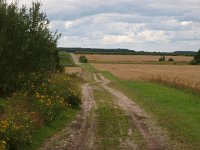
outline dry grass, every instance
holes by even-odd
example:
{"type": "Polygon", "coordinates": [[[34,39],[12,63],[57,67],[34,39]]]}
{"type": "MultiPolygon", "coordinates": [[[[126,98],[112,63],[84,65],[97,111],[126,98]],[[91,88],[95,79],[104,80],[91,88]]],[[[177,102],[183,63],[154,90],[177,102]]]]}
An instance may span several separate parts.
{"type": "Polygon", "coordinates": [[[82,72],[82,68],[80,67],[65,67],[64,72],[67,74],[81,74],[82,72]]]}
{"type": "MultiPolygon", "coordinates": [[[[97,55],[99,54],[95,55],[94,55],[89,54],[85,55],[91,63],[92,62],[136,62],[140,63],[145,62],[158,62],[158,61],[161,56],[144,55],[97,55]]],[[[194,57],[186,56],[166,56],[166,60],[170,59],[168,58],[172,58],[176,61],[181,62],[190,62],[193,58],[194,57]]]]}
{"type": "Polygon", "coordinates": [[[98,69],[104,71],[108,71],[112,73],[113,75],[118,77],[122,79],[131,80],[141,80],[153,82],[161,83],[174,86],[174,87],[185,88],[189,88],[196,91],[200,91],[200,70],[199,66],[181,65],[160,65],[140,64],[93,64],[91,65],[98,69]]]}
{"type": "Polygon", "coordinates": [[[191,81],[178,77],[171,77],[160,75],[154,76],[156,75],[151,75],[153,76],[144,76],[140,78],[143,81],[158,83],[160,83],[166,85],[172,86],[176,88],[187,89],[189,89],[193,91],[194,92],[199,93],[200,91],[200,81],[198,82],[191,81]]]}

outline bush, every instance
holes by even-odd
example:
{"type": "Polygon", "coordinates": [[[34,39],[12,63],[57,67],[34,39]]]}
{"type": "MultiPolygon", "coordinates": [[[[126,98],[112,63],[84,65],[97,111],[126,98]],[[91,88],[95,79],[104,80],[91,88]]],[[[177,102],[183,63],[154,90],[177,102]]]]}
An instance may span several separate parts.
{"type": "MultiPolygon", "coordinates": [[[[30,144],[31,143],[32,127],[32,122],[30,118],[27,114],[21,113],[22,114],[18,113],[17,114],[13,114],[3,119],[1,119],[0,124],[0,141],[4,141],[4,147],[7,149],[12,149],[10,150],[18,149],[24,145],[30,144]]],[[[0,144],[0,148],[2,146],[1,142],[0,144]]]]}
{"type": "Polygon", "coordinates": [[[165,61],[165,56],[161,56],[159,59],[160,63],[162,61],[165,61]]]}
{"type": "Polygon", "coordinates": [[[74,108],[79,108],[80,106],[81,101],[80,100],[80,94],[75,92],[75,88],[73,88],[72,82],[73,79],[68,75],[58,74],[47,82],[43,82],[41,87],[37,88],[35,92],[35,96],[34,96],[36,100],[33,102],[36,108],[41,114],[45,123],[48,125],[50,125],[60,113],[60,112],[68,106],[74,108]]]}
{"type": "Polygon", "coordinates": [[[87,60],[86,56],[80,56],[79,59],[80,62],[83,63],[87,63],[88,62],[88,58],[87,60]]]}
{"type": "Polygon", "coordinates": [[[194,55],[194,59],[189,63],[192,65],[196,65],[200,64],[200,48],[199,50],[195,56],[194,55]]]}
{"type": "Polygon", "coordinates": [[[198,65],[200,62],[197,61],[193,59],[194,60],[191,60],[189,64],[192,65],[198,65]]]}
{"type": "Polygon", "coordinates": [[[19,149],[24,146],[31,143],[31,139],[34,132],[36,128],[44,126],[50,126],[61,113],[62,111],[71,108],[69,107],[76,108],[80,108],[81,101],[80,98],[80,94],[77,90],[77,86],[74,81],[77,80],[77,76],[73,75],[56,74],[47,80],[43,80],[40,86],[35,86],[33,85],[29,88],[25,88],[21,91],[16,93],[10,98],[6,102],[0,99],[0,110],[4,114],[0,113],[0,150],[9,149],[14,150],[19,149]],[[7,108],[14,108],[11,110],[7,108]],[[29,93],[32,91],[32,94],[29,93]]]}
{"type": "Polygon", "coordinates": [[[3,114],[4,113],[6,108],[5,109],[6,106],[4,102],[4,100],[3,102],[0,98],[0,114],[3,114]]]}
{"type": "Polygon", "coordinates": [[[175,60],[173,58],[169,58],[168,61],[172,61],[171,62],[175,60]]]}
{"type": "Polygon", "coordinates": [[[8,96],[21,88],[20,82],[25,78],[29,81],[29,76],[33,73],[41,73],[44,78],[50,73],[55,71],[59,66],[59,60],[57,46],[57,41],[60,36],[56,34],[58,33],[53,34],[48,27],[49,25],[49,21],[44,13],[41,13],[40,10],[41,4],[37,2],[32,4],[32,6],[29,10],[23,5],[20,9],[16,3],[7,4],[5,0],[0,0],[0,55],[0,96],[8,96]]]}

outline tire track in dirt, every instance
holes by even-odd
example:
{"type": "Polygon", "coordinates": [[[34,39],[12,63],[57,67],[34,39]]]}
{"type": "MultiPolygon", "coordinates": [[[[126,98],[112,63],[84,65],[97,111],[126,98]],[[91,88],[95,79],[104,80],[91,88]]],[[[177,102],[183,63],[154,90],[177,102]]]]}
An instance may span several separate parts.
{"type": "MultiPolygon", "coordinates": [[[[100,74],[98,75],[102,78],[101,82],[101,86],[113,95],[115,96],[118,104],[130,117],[132,121],[132,125],[133,124],[136,126],[143,137],[146,143],[147,147],[148,150],[169,150],[174,149],[171,145],[170,147],[168,136],[167,138],[167,133],[160,128],[152,118],[150,115],[149,115],[141,108],[126,96],[121,92],[110,87],[107,85],[111,82],[110,81],[106,79],[100,74]]],[[[95,80],[98,82],[100,82],[100,80],[95,80]]],[[[97,77],[94,78],[97,79],[97,77]]]]}
{"type": "Polygon", "coordinates": [[[92,88],[88,82],[87,84],[83,85],[82,88],[82,94],[83,92],[82,101],[83,103],[81,107],[82,108],[81,112],[77,115],[76,120],[71,123],[70,125],[71,126],[64,129],[59,133],[51,138],[46,140],[46,141],[42,147],[41,150],[83,150],[90,149],[90,150],[94,149],[94,139],[95,125],[94,116],[90,113],[95,104],[94,101],[92,93],[92,88]]]}
{"type": "Polygon", "coordinates": [[[70,53],[71,56],[73,60],[76,65],[81,65],[81,64],[78,59],[76,55],[74,53],[70,53]]]}

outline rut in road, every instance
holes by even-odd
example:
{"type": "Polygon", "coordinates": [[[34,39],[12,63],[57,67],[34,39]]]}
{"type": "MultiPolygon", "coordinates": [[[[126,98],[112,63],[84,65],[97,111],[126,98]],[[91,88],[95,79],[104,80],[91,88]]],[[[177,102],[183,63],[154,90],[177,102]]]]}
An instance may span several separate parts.
{"type": "MultiPolygon", "coordinates": [[[[95,99],[93,96],[93,92],[94,88],[91,84],[87,83],[82,86],[82,110],[78,114],[75,121],[72,122],[69,126],[64,129],[59,133],[50,138],[45,141],[43,146],[39,149],[44,150],[92,150],[97,148],[95,144],[96,137],[96,133],[97,127],[96,125],[98,121],[93,110],[96,106],[95,99]]],[[[106,79],[100,74],[98,74],[98,79],[95,73],[94,76],[96,86],[100,86],[106,90],[109,93],[114,96],[115,104],[119,106],[129,117],[132,127],[136,127],[142,136],[146,144],[146,150],[160,150],[175,149],[170,146],[166,133],[162,131],[152,118],[142,109],[130,99],[121,92],[110,87],[107,85],[111,82],[106,79]]],[[[130,149],[139,150],[141,149],[140,146],[135,143],[137,141],[127,141],[126,145],[125,147],[130,149]]],[[[131,127],[130,130],[131,133],[131,127]]]]}
{"type": "Polygon", "coordinates": [[[168,138],[166,132],[165,132],[162,130],[160,128],[156,123],[151,117],[151,116],[147,114],[144,110],[137,105],[131,100],[121,92],[110,87],[107,85],[111,82],[110,81],[106,79],[100,74],[98,74],[101,78],[101,80],[98,79],[95,73],[94,75],[94,79],[95,77],[96,82],[100,83],[102,87],[108,91],[110,93],[115,96],[118,104],[130,117],[132,119],[132,123],[136,126],[143,137],[146,143],[147,147],[148,150],[158,150],[175,149],[171,146],[170,146],[168,138]]]}
{"type": "Polygon", "coordinates": [[[70,127],[67,127],[64,129],[59,133],[51,138],[46,140],[46,141],[42,147],[41,150],[82,150],[93,149],[93,139],[94,141],[93,135],[95,123],[95,121],[90,119],[95,118],[90,115],[90,112],[94,105],[94,102],[92,94],[92,88],[88,82],[87,84],[83,85],[82,88],[82,94],[83,92],[82,101],[83,103],[81,112],[77,115],[76,120],[71,123],[70,127]]]}

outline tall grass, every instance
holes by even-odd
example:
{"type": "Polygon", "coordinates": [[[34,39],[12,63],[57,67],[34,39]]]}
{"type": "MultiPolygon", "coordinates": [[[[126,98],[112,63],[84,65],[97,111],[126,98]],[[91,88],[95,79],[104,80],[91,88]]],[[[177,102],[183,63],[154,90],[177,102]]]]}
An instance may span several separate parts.
{"type": "Polygon", "coordinates": [[[198,82],[186,80],[186,79],[178,77],[173,77],[162,75],[144,75],[146,76],[141,76],[139,79],[142,81],[156,83],[162,84],[176,88],[181,89],[186,89],[192,91],[194,93],[200,94],[200,81],[198,82]]]}

